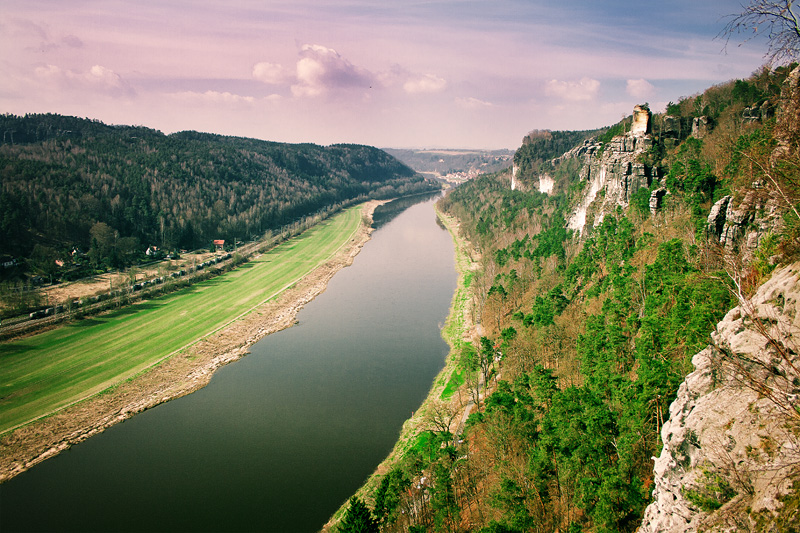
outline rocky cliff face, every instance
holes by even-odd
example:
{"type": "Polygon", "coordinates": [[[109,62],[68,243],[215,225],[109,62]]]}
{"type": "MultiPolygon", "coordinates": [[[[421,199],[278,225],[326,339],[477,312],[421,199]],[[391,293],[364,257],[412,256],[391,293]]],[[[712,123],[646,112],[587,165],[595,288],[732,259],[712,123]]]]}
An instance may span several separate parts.
{"type": "Polygon", "coordinates": [[[707,233],[729,252],[734,251],[738,246],[746,257],[751,257],[765,237],[771,233],[780,232],[784,226],[783,215],[785,210],[781,208],[780,199],[775,191],[768,191],[760,187],[756,187],[746,192],[741,200],[737,202],[729,195],[722,198],[713,205],[707,219],[707,233]]]}
{"type": "Polygon", "coordinates": [[[662,429],[663,451],[655,461],[654,502],[648,506],[639,533],[713,531],[796,531],[800,520],[800,395],[800,262],[778,271],[757,291],[756,295],[729,312],[718,325],[710,345],[693,358],[695,369],[686,379],[670,409],[670,417],[662,429]]]}
{"type": "Polygon", "coordinates": [[[653,140],[650,134],[650,111],[637,105],[634,109],[632,129],[627,134],[614,137],[604,145],[588,142],[565,154],[561,158],[583,157],[584,161],[579,178],[587,183],[584,193],[568,222],[568,227],[582,232],[587,223],[598,225],[607,213],[612,212],[617,206],[628,207],[632,194],[642,187],[649,187],[652,181],[651,170],[641,162],[643,154],[653,147],[653,140]],[[602,198],[598,199],[598,192],[604,191],[602,198]]]}

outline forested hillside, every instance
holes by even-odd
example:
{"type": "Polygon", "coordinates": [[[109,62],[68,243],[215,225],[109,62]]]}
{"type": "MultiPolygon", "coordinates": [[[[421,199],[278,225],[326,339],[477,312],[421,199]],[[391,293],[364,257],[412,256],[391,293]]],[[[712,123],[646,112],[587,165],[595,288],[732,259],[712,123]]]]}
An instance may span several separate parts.
{"type": "MultiPolygon", "coordinates": [[[[640,137],[649,143],[630,167],[641,166],[643,186],[611,211],[599,211],[607,193],[602,189],[588,209],[594,214],[581,233],[566,228],[578,201],[587,195],[586,169],[614,147],[629,143],[632,118],[599,132],[533,132],[515,155],[516,172],[523,185],[545,170],[557,178],[551,196],[532,187],[510,190],[510,172],[482,176],[448,193],[439,207],[460,222],[460,233],[470,241],[480,261],[465,280],[473,295],[471,315],[479,328],[452,348],[456,367],[449,384],[462,384],[457,395],[450,386],[427,406],[427,427],[374,487],[352,501],[343,521],[343,532],[360,516],[385,531],[586,532],[633,532],[638,528],[654,487],[653,459],[661,452],[660,431],[683,379],[692,369],[691,357],[709,343],[710,334],[727,311],[753,292],[777,265],[798,259],[800,171],[797,71],[794,66],[763,70],[751,78],[723,84],[669,106],[666,114],[656,115],[640,137]],[[475,404],[463,430],[456,421],[471,399],[475,404]],[[576,145],[593,147],[569,157],[558,157],[576,145]],[[794,92],[785,90],[787,77],[794,67],[794,92]]],[[[688,497],[699,508],[717,509],[746,487],[733,481],[722,489],[688,497]]]]}
{"type": "Polygon", "coordinates": [[[510,167],[512,155],[515,153],[511,150],[447,150],[425,149],[421,150],[405,149],[394,149],[386,148],[385,151],[419,172],[440,175],[444,175],[456,172],[468,172],[473,171],[481,173],[494,172],[510,167]]]}
{"type": "Polygon", "coordinates": [[[381,150],[361,145],[336,145],[325,147],[309,144],[293,145],[191,132],[168,135],[144,127],[109,126],[96,121],[48,114],[44,115],[0,116],[0,174],[3,183],[0,192],[0,255],[25,260],[34,271],[51,270],[55,260],[68,261],[73,248],[88,253],[93,266],[123,266],[151,245],[164,249],[207,247],[212,239],[238,240],[256,238],[300,217],[361,199],[388,197],[435,189],[439,187],[414,174],[412,170],[381,150]]]}

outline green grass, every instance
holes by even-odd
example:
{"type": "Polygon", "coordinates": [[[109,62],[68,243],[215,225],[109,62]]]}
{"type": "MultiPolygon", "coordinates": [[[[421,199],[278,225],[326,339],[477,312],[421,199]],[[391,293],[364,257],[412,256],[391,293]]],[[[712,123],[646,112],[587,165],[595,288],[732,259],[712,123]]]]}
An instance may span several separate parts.
{"type": "Polygon", "coordinates": [[[440,399],[444,400],[448,400],[453,394],[465,381],[465,373],[463,369],[455,369],[452,373],[445,387],[440,396],[440,399]]]}
{"type": "Polygon", "coordinates": [[[231,272],[191,286],[186,289],[105,315],[88,319],[17,341],[0,344],[0,434],[93,395],[134,376],[220,328],[283,291],[330,257],[351,237],[361,222],[361,207],[357,206],[347,210],[231,272]]]}

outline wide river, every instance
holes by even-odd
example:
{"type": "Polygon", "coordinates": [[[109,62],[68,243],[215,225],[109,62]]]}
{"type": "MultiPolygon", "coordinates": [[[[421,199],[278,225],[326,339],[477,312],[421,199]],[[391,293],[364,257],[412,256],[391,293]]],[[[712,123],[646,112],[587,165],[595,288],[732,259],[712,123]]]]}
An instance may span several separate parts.
{"type": "Polygon", "coordinates": [[[456,285],[453,244],[449,233],[437,224],[431,198],[399,205],[388,204],[375,213],[377,229],[351,266],[335,274],[327,289],[298,314],[299,325],[262,339],[247,357],[219,370],[205,389],[141,413],[0,485],[0,531],[317,531],[389,453],[403,423],[422,402],[449,349],[439,335],[456,285]]]}

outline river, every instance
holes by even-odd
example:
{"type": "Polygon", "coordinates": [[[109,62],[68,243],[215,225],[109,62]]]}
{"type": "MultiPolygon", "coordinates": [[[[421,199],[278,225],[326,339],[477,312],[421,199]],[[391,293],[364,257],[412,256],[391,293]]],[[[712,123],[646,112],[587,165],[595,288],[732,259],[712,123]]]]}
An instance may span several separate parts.
{"type": "Polygon", "coordinates": [[[453,244],[449,233],[437,224],[432,199],[380,207],[375,216],[377,230],[350,267],[335,274],[327,289],[298,314],[299,325],[261,339],[244,359],[220,369],[204,389],[141,413],[0,485],[0,531],[22,531],[316,531],[366,479],[391,450],[403,423],[422,402],[436,374],[442,369],[448,348],[439,335],[456,285],[453,244]]]}

